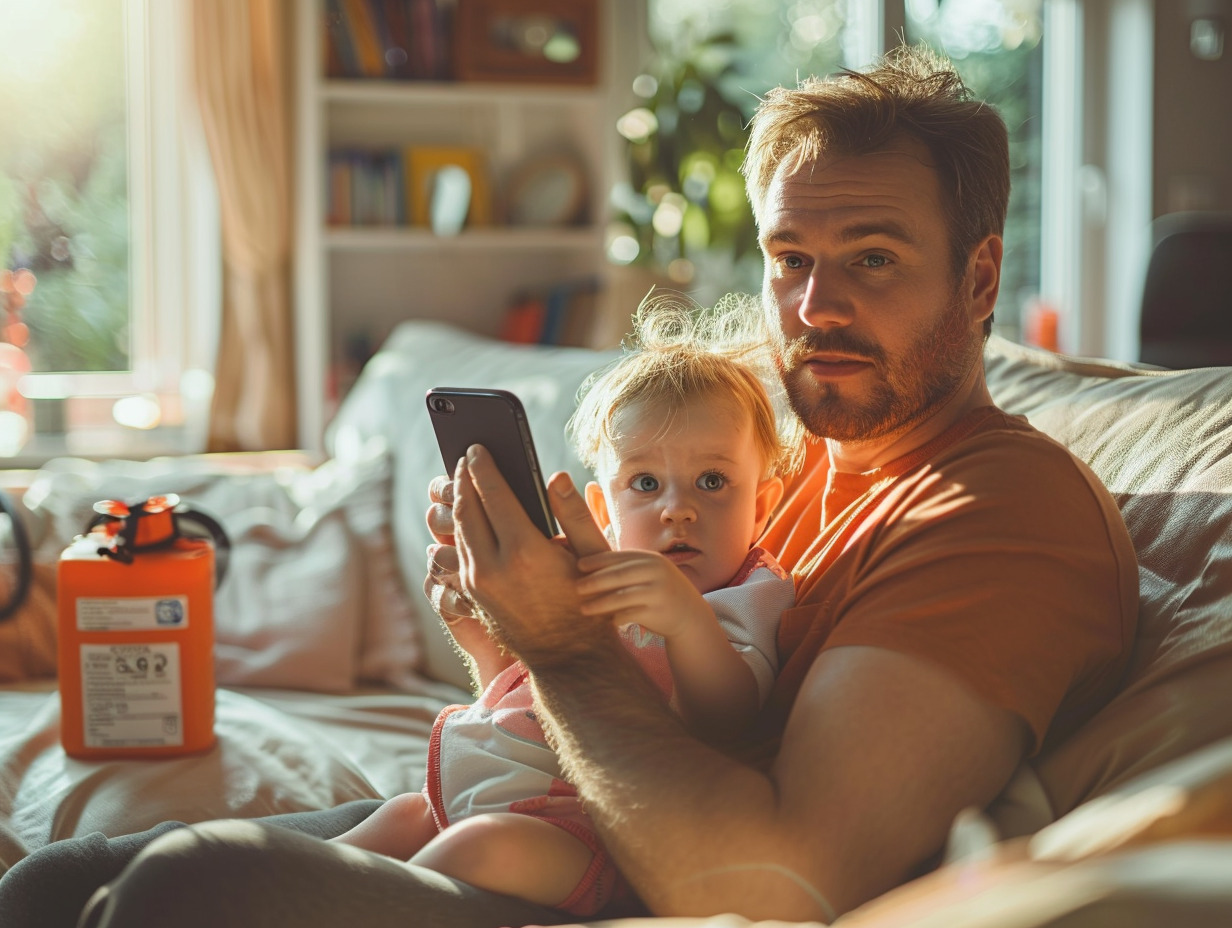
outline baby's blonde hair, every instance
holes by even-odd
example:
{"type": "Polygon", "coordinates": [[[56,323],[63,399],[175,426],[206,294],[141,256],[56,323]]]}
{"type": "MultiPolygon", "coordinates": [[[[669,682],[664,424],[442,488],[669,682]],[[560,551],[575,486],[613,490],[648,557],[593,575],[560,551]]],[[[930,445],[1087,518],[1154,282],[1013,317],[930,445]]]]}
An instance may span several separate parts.
{"type": "Polygon", "coordinates": [[[665,291],[653,292],[642,301],[633,319],[632,333],[623,343],[625,354],[587,379],[578,391],[578,404],[566,430],[581,461],[593,472],[599,465],[602,452],[618,438],[615,422],[621,412],[637,404],[662,411],[664,433],[670,428],[675,414],[691,400],[718,398],[750,416],[755,444],[761,455],[766,476],[791,473],[798,464],[800,446],[791,424],[795,416],[778,416],[769,389],[777,399],[781,391],[772,362],[769,337],[757,302],[749,296],[731,295],[708,313],[686,296],[665,291]]]}

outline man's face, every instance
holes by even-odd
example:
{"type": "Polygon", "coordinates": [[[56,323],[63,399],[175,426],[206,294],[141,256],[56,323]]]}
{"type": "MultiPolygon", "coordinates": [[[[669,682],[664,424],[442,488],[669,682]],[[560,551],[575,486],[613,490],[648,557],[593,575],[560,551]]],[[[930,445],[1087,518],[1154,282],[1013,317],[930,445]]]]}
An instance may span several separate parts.
{"type": "Polygon", "coordinates": [[[829,158],[793,171],[783,167],[773,181],[759,210],[760,243],[765,256],[764,300],[768,313],[777,314],[781,336],[777,349],[781,375],[793,408],[813,434],[839,441],[866,441],[903,433],[938,409],[956,390],[981,356],[983,311],[975,309],[966,281],[954,278],[939,182],[923,145],[906,140],[888,150],[857,156],[829,158]]]}

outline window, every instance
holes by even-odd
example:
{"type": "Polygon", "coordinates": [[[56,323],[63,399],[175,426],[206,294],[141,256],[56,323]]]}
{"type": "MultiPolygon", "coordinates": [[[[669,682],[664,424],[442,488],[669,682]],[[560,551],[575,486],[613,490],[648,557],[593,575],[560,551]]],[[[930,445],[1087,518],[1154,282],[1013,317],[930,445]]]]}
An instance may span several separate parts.
{"type": "Polygon", "coordinates": [[[0,383],[0,466],[32,464],[55,454],[138,457],[202,449],[209,394],[219,282],[217,215],[206,156],[188,93],[183,2],[159,0],[0,0],[0,20],[6,24],[6,54],[0,60],[0,112],[7,130],[0,137],[0,321],[0,383]]]}
{"type": "Polygon", "coordinates": [[[1066,351],[1132,359],[1136,350],[1136,297],[1150,217],[1150,0],[1089,4],[1076,0],[647,0],[648,30],[655,54],[633,89],[645,101],[641,117],[623,126],[630,154],[630,183],[612,198],[618,214],[609,252],[614,262],[653,264],[705,304],[729,290],[757,291],[761,260],[752,244],[747,204],[729,197],[727,169],[738,164],[745,135],[718,127],[699,141],[698,114],[720,114],[731,126],[733,112],[748,116],[759,92],[802,75],[862,66],[901,36],[910,42],[924,41],[950,56],[974,92],[995,104],[1010,129],[1012,189],[995,331],[1014,340],[1024,340],[1039,308],[1052,308],[1059,316],[1059,347],[1066,351]]]}
{"type": "Polygon", "coordinates": [[[1043,0],[1012,2],[981,0],[907,0],[905,32],[908,43],[923,41],[949,57],[975,95],[993,104],[1006,123],[1010,140],[1011,197],[1006,222],[1001,286],[993,330],[1016,341],[1022,337],[1040,293],[1041,194],[1043,71],[1043,0]]]}

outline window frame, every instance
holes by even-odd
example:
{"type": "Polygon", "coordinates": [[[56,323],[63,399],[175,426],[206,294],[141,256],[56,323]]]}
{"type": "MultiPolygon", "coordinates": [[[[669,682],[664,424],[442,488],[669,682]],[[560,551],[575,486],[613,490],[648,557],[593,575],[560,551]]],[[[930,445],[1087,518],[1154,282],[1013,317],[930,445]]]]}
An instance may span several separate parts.
{"type": "Polygon", "coordinates": [[[207,146],[193,94],[188,0],[124,0],[126,69],[129,223],[130,370],[115,372],[31,372],[23,377],[18,389],[32,401],[71,401],[75,398],[117,399],[138,394],[154,394],[173,423],[142,431],[111,422],[104,427],[76,430],[66,421],[63,432],[34,432],[16,457],[3,459],[5,467],[30,467],[63,454],[87,457],[143,457],[204,451],[221,299],[221,245],[218,201],[207,146]]]}

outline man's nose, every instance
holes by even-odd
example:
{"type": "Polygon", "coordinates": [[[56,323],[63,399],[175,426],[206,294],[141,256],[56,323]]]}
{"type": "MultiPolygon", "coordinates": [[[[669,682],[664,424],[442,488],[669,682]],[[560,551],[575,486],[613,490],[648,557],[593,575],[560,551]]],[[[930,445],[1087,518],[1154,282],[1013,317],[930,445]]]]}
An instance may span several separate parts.
{"type": "Polygon", "coordinates": [[[813,269],[808,279],[797,310],[800,320],[810,327],[827,328],[849,325],[853,318],[853,310],[838,275],[818,264],[813,269]]]}

